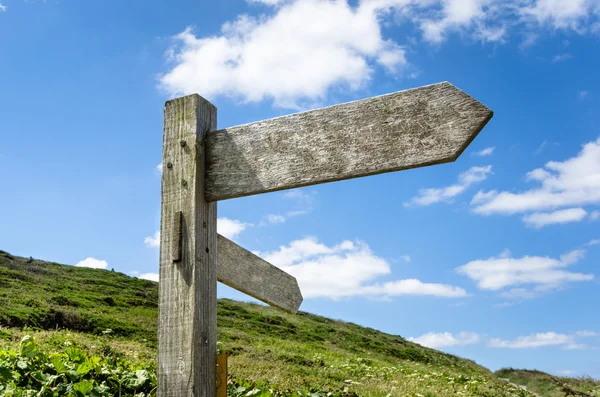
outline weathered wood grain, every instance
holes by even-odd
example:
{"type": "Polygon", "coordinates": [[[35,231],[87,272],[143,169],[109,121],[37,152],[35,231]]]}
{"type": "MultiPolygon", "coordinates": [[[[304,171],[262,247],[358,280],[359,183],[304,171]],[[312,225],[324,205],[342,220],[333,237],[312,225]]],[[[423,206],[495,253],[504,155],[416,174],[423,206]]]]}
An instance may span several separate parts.
{"type": "Polygon", "coordinates": [[[231,287],[266,303],[292,313],[296,313],[301,304],[303,299],[296,279],[292,276],[219,234],[217,243],[218,249],[218,263],[217,280],[231,287]]]}
{"type": "Polygon", "coordinates": [[[157,397],[214,397],[216,390],[216,290],[217,256],[216,203],[206,203],[204,190],[205,162],[204,136],[206,132],[216,128],[216,108],[198,95],[192,95],[166,102],[164,115],[163,162],[166,166],[162,178],[161,225],[158,346],[158,384],[157,397]],[[182,213],[180,220],[181,252],[179,259],[176,251],[179,244],[171,240],[178,238],[177,211],[182,213]]]}
{"type": "Polygon", "coordinates": [[[208,133],[206,137],[206,200],[214,201],[400,170],[454,161],[492,117],[492,111],[448,82],[436,84],[367,99],[234,127],[208,133]]]}
{"type": "Polygon", "coordinates": [[[216,397],[227,397],[227,381],[228,375],[227,377],[228,370],[227,366],[228,356],[232,353],[229,351],[225,352],[217,355],[217,370],[216,368],[217,374],[217,391],[216,397]]]}

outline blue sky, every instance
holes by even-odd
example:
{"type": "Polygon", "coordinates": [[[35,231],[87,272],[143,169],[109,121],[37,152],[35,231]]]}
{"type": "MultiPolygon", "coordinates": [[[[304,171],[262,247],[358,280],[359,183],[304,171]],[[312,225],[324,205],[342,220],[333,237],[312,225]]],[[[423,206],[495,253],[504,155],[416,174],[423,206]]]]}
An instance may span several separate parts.
{"type": "MultiPolygon", "coordinates": [[[[0,248],[15,254],[75,265],[101,267],[152,279],[158,271],[156,232],[159,228],[162,113],[165,100],[195,91],[217,105],[219,128],[448,80],[494,110],[495,117],[455,163],[220,202],[218,207],[219,231],[297,277],[305,297],[303,310],[368,326],[472,359],[494,370],[504,366],[534,368],[554,373],[600,377],[599,259],[600,249],[600,0],[364,0],[360,1],[290,0],[141,2],[0,0],[0,248]]],[[[220,285],[219,296],[248,300],[246,296],[220,285]]]]}

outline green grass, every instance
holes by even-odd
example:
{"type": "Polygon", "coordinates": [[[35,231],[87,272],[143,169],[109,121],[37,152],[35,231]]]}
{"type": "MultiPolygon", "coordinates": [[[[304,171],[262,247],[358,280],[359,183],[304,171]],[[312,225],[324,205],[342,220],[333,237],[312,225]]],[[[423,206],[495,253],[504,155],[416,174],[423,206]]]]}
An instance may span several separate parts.
{"type": "MultiPolygon", "coordinates": [[[[513,383],[526,386],[528,390],[545,397],[562,397],[565,395],[551,378],[549,374],[539,371],[508,368],[504,368],[494,373],[500,378],[508,379],[513,383]]],[[[553,376],[554,378],[571,389],[589,394],[593,396],[600,396],[600,381],[588,377],[574,378],[553,376]]]]}
{"type": "MultiPolygon", "coordinates": [[[[351,395],[374,397],[399,396],[429,397],[462,396],[531,396],[529,394],[500,380],[488,370],[471,361],[414,344],[401,337],[380,332],[376,330],[303,312],[292,315],[265,306],[222,299],[218,303],[218,350],[232,352],[229,361],[230,375],[230,395],[283,396],[299,396],[314,390],[314,397],[333,392],[332,396],[351,395]]],[[[16,257],[0,250],[0,327],[0,349],[18,351],[20,339],[32,334],[42,354],[65,354],[67,347],[75,346],[90,356],[102,357],[107,351],[117,355],[131,368],[142,368],[154,376],[156,365],[158,283],[136,279],[120,273],[104,270],[81,268],[16,257]]]]}
{"type": "Polygon", "coordinates": [[[46,329],[59,329],[64,328],[94,334],[98,334],[109,327],[114,333],[141,341],[145,340],[152,346],[156,346],[156,334],[158,293],[157,284],[151,281],[133,278],[121,273],[68,266],[16,257],[0,250],[0,324],[9,327],[19,327],[28,326],[46,329]]]}

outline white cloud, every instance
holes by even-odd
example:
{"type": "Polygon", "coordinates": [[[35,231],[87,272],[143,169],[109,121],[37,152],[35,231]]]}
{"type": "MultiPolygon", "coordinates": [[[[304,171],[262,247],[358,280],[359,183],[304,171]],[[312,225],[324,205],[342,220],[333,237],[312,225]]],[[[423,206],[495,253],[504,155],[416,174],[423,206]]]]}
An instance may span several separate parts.
{"type": "Polygon", "coordinates": [[[108,265],[107,261],[97,259],[90,257],[87,258],[79,262],[74,266],[78,267],[82,267],[98,269],[106,269],[108,265]]]}
{"type": "Polygon", "coordinates": [[[408,340],[430,348],[438,349],[441,348],[455,346],[459,346],[475,344],[479,343],[481,338],[477,333],[467,332],[461,332],[455,335],[449,332],[439,333],[430,332],[415,338],[408,338],[408,340]]]}
{"type": "Polygon", "coordinates": [[[291,200],[295,202],[295,209],[288,211],[286,214],[287,217],[292,217],[309,214],[313,209],[315,203],[316,197],[316,191],[308,191],[305,189],[293,189],[285,192],[281,195],[286,199],[291,200]]]}
{"type": "Polygon", "coordinates": [[[286,220],[287,219],[283,216],[279,214],[270,214],[265,217],[267,223],[272,224],[280,224],[285,222],[286,220]]]}
{"type": "Polygon", "coordinates": [[[229,239],[234,239],[249,226],[253,226],[250,224],[241,222],[237,220],[233,220],[228,218],[217,218],[217,232],[229,239]]]}
{"type": "Polygon", "coordinates": [[[426,295],[439,297],[454,298],[464,297],[468,295],[465,290],[461,288],[445,284],[433,283],[424,283],[416,279],[406,279],[396,281],[386,282],[382,284],[376,284],[364,287],[363,294],[375,296],[384,296],[388,297],[405,295],[426,296],[426,295]]]}
{"type": "Polygon", "coordinates": [[[1,3],[0,4],[0,12],[6,12],[7,10],[7,6],[6,6],[1,3]]]}
{"type": "Polygon", "coordinates": [[[259,4],[263,4],[273,6],[283,3],[286,0],[247,0],[249,4],[255,3],[259,4]]]}
{"type": "Polygon", "coordinates": [[[564,53],[562,54],[558,54],[553,57],[552,62],[555,63],[561,62],[570,59],[574,57],[570,54],[568,53],[564,53]]]}
{"type": "Polygon", "coordinates": [[[419,190],[419,194],[411,199],[410,202],[405,202],[404,205],[409,206],[413,205],[420,206],[426,206],[441,202],[450,202],[454,198],[462,193],[473,184],[484,181],[492,172],[492,165],[480,167],[476,166],[460,174],[458,178],[458,183],[442,188],[428,188],[419,190]]]}
{"type": "MultiPolygon", "coordinates": [[[[554,212],[552,216],[537,215],[533,216],[534,222],[536,218],[562,217],[563,221],[577,219],[582,213],[582,206],[600,204],[600,138],[584,145],[582,150],[575,156],[562,162],[550,161],[542,168],[535,169],[526,174],[526,180],[540,184],[540,186],[521,192],[499,191],[481,192],[477,193],[471,202],[475,213],[484,215],[495,214],[510,214],[549,210],[554,210],[567,207],[571,211],[554,212]],[[574,210],[573,206],[579,208],[574,210]]],[[[525,217],[526,221],[533,218],[525,217]]]]}
{"type": "Polygon", "coordinates": [[[490,24],[491,17],[495,16],[498,9],[496,2],[489,0],[441,0],[441,9],[438,13],[440,18],[434,19],[424,19],[421,26],[425,40],[434,43],[440,43],[445,40],[447,34],[453,31],[462,31],[470,29],[470,32],[473,37],[484,42],[497,42],[502,40],[507,30],[502,23],[490,24]]]}
{"type": "MultiPolygon", "coordinates": [[[[416,26],[424,42],[440,45],[452,34],[458,34],[468,42],[505,43],[512,31],[525,37],[525,42],[531,46],[544,30],[568,30],[569,34],[587,34],[600,29],[598,0],[360,0],[353,2],[345,0],[247,0],[252,4],[270,5],[259,16],[239,15],[235,20],[223,23],[220,33],[197,37],[190,27],[174,37],[174,47],[166,52],[166,57],[172,64],[169,70],[160,77],[159,85],[171,95],[179,95],[197,92],[208,98],[224,95],[248,102],[268,100],[280,107],[296,108],[323,102],[333,89],[356,91],[366,86],[380,68],[396,76],[402,75],[409,65],[404,44],[385,36],[384,31],[393,23],[402,23],[409,27],[416,26]]],[[[406,36],[413,37],[413,33],[409,31],[406,36]]]]}
{"type": "Polygon", "coordinates": [[[578,99],[581,100],[585,99],[589,94],[589,91],[588,91],[580,90],[582,91],[578,91],[578,99]]]}
{"type": "Polygon", "coordinates": [[[175,66],[160,79],[160,85],[173,96],[198,92],[209,98],[219,95],[224,95],[250,102],[272,100],[277,107],[298,108],[300,102],[309,104],[324,100],[332,86],[339,85],[356,91],[369,81],[377,64],[393,73],[407,64],[404,51],[397,43],[383,39],[377,9],[363,5],[353,8],[344,1],[312,0],[287,2],[277,9],[273,15],[254,18],[243,14],[236,21],[223,24],[221,35],[198,39],[189,28],[175,37],[179,46],[174,51],[175,66]]]}
{"type": "Polygon", "coordinates": [[[548,25],[556,29],[571,29],[575,31],[581,31],[584,27],[587,17],[591,15],[593,5],[599,3],[595,0],[537,0],[529,1],[530,5],[524,7],[520,10],[523,17],[542,25],[548,25]]]}
{"type": "Polygon", "coordinates": [[[513,288],[508,291],[501,293],[500,296],[507,299],[532,299],[539,296],[539,292],[526,289],[527,288],[513,288]]]}
{"type": "Polygon", "coordinates": [[[492,155],[493,151],[495,150],[495,146],[492,146],[473,153],[474,155],[484,157],[482,156],[487,156],[492,155]]]}
{"type": "Polygon", "coordinates": [[[409,255],[404,255],[400,258],[402,258],[402,260],[408,263],[410,263],[412,259],[411,258],[409,255]]]}
{"type": "Polygon", "coordinates": [[[565,369],[557,371],[560,375],[565,376],[571,376],[576,374],[576,371],[565,369]]]}
{"type": "Polygon", "coordinates": [[[156,231],[154,235],[152,236],[145,237],[144,242],[145,246],[150,248],[157,247],[161,246],[160,245],[160,231],[156,231]]]}
{"type": "Polygon", "coordinates": [[[554,224],[561,224],[581,221],[586,217],[587,213],[583,208],[568,208],[570,209],[559,210],[549,213],[534,213],[523,217],[523,221],[530,227],[540,228],[554,224]]]}
{"type": "Polygon", "coordinates": [[[161,174],[162,174],[163,163],[162,162],[156,166],[156,170],[161,174]]]}
{"type": "Polygon", "coordinates": [[[586,244],[589,246],[591,246],[600,245],[600,239],[594,239],[590,241],[586,244]]]}
{"type": "Polygon", "coordinates": [[[600,211],[596,210],[592,212],[591,212],[589,216],[589,218],[591,221],[595,221],[599,219],[600,219],[600,211]]]}
{"type": "Polygon", "coordinates": [[[564,349],[569,350],[575,350],[589,348],[586,345],[577,343],[577,338],[580,337],[597,336],[595,335],[587,335],[585,331],[580,331],[571,335],[555,333],[555,332],[538,333],[525,336],[520,336],[513,340],[504,340],[497,338],[491,339],[488,344],[489,347],[498,348],[523,349],[535,348],[551,346],[560,346],[564,349]]]}
{"type": "Polygon", "coordinates": [[[377,278],[391,274],[391,269],[389,264],[386,260],[375,255],[364,242],[344,241],[331,247],[319,242],[315,237],[308,237],[303,239],[292,241],[288,246],[281,246],[277,251],[258,253],[264,259],[296,277],[300,285],[304,297],[309,298],[324,297],[334,299],[355,296],[361,296],[375,298],[386,298],[405,295],[425,295],[451,298],[468,296],[466,292],[461,288],[449,285],[433,283],[424,283],[415,279],[408,279],[376,283],[377,278]]]}
{"type": "Polygon", "coordinates": [[[578,262],[585,254],[585,250],[579,249],[562,255],[558,259],[536,256],[525,256],[521,258],[513,258],[512,255],[508,256],[494,257],[472,261],[455,269],[461,274],[465,275],[477,283],[478,289],[497,291],[509,287],[528,285],[534,289],[517,288],[501,294],[504,298],[529,298],[534,297],[543,292],[558,288],[567,283],[572,282],[593,280],[593,274],[574,273],[563,269],[578,262]]]}
{"type": "Polygon", "coordinates": [[[138,274],[137,278],[149,280],[159,282],[159,274],[157,273],[144,273],[139,275],[138,274]]]}
{"type": "MultiPolygon", "coordinates": [[[[350,241],[345,241],[333,247],[327,247],[325,244],[319,243],[315,237],[308,237],[303,239],[293,241],[287,246],[281,246],[279,250],[265,253],[264,258],[269,262],[278,266],[289,266],[297,262],[310,258],[322,255],[329,255],[345,251],[351,251],[355,249],[355,244],[350,241]]],[[[385,265],[383,267],[387,268],[385,265]]],[[[387,272],[389,273],[389,268],[387,272]]]]}

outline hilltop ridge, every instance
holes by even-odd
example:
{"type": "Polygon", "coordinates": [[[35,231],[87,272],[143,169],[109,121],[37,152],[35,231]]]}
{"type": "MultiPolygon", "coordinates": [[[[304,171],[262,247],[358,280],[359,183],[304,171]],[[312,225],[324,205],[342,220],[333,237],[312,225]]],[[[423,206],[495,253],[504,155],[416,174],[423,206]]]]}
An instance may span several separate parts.
{"type": "MultiPolygon", "coordinates": [[[[298,389],[333,390],[357,393],[362,396],[447,396],[459,394],[463,396],[526,396],[530,394],[499,379],[488,370],[472,361],[418,345],[400,337],[350,323],[302,312],[292,315],[262,305],[218,299],[218,350],[231,351],[230,364],[232,378],[256,384],[268,384],[272,390],[298,389]]],[[[127,346],[123,354],[136,362],[140,360],[151,366],[155,358],[157,319],[158,283],[135,278],[113,271],[75,267],[14,256],[0,250],[0,326],[7,327],[4,344],[28,333],[37,334],[42,346],[56,348],[55,338],[67,331],[84,348],[94,350],[98,345],[110,344],[117,350],[127,346]]]]}

